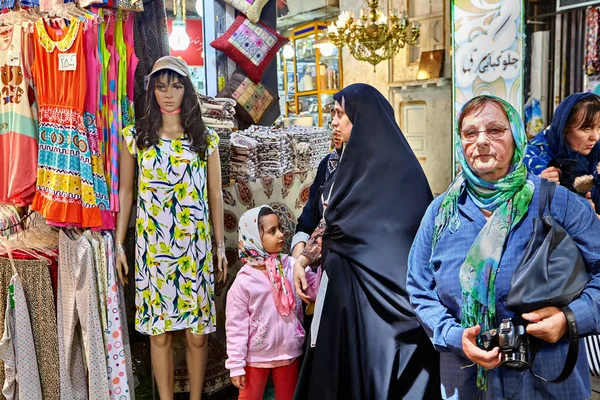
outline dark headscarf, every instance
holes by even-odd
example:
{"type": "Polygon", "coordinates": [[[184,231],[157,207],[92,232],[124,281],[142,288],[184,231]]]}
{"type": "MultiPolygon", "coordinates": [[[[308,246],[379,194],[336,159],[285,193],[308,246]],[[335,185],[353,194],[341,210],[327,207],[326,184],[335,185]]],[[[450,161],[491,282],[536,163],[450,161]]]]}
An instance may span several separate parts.
{"type": "Polygon", "coordinates": [[[393,108],[380,92],[367,84],[353,84],[334,95],[334,99],[343,107],[353,125],[351,135],[330,187],[324,187],[324,197],[328,196],[329,188],[332,193],[325,214],[327,226],[326,241],[330,245],[329,250],[345,258],[352,267],[375,310],[387,313],[387,318],[398,323],[406,322],[401,331],[412,329],[418,325],[406,293],[406,278],[408,254],[422,218],[432,198],[427,179],[417,159],[395,120],[393,108]]]}
{"type": "Polygon", "coordinates": [[[588,156],[584,156],[570,148],[565,137],[565,129],[573,108],[578,102],[587,98],[597,96],[593,93],[576,93],[569,96],[556,108],[551,125],[546,133],[546,139],[551,155],[556,159],[570,159],[578,162],[573,172],[577,175],[591,174],[600,158],[600,148],[597,144],[588,156]]]}
{"type": "MultiPolygon", "coordinates": [[[[585,156],[570,148],[566,140],[565,133],[566,125],[575,105],[582,100],[598,95],[588,92],[584,93],[576,93],[569,96],[556,107],[551,126],[542,133],[531,140],[531,145],[536,146],[542,149],[539,159],[546,162],[548,166],[558,166],[561,170],[561,184],[573,192],[577,192],[574,187],[574,178],[585,175],[593,175],[595,184],[591,191],[591,196],[596,206],[596,212],[600,213],[600,177],[596,169],[600,159],[600,143],[597,143],[589,154],[585,156]]],[[[528,165],[530,169],[535,170],[536,158],[532,158],[528,165]]],[[[538,171],[546,167],[537,167],[538,171]]]]}

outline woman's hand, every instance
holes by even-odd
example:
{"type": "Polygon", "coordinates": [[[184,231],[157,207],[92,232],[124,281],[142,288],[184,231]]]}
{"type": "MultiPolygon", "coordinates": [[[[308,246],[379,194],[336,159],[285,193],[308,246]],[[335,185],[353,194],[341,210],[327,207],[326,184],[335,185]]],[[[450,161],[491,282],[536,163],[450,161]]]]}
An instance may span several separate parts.
{"type": "Polygon", "coordinates": [[[241,389],[245,389],[246,382],[246,378],[245,375],[239,375],[241,376],[232,377],[231,380],[233,385],[237,388],[241,390],[241,389]]]}
{"type": "Polygon", "coordinates": [[[294,268],[294,285],[296,292],[299,296],[306,304],[310,304],[310,297],[306,294],[307,286],[306,277],[306,273],[305,269],[308,264],[309,259],[304,256],[300,256],[296,261],[294,268]]]}
{"type": "Polygon", "coordinates": [[[128,284],[128,279],[127,277],[129,268],[128,267],[127,259],[125,253],[117,252],[116,259],[115,268],[117,272],[120,281],[122,285],[128,284]]]}
{"type": "Polygon", "coordinates": [[[553,167],[548,167],[543,171],[541,172],[540,177],[554,182],[559,185],[560,185],[560,174],[562,173],[559,168],[553,167]]]}
{"type": "Polygon", "coordinates": [[[298,259],[304,250],[306,245],[306,243],[304,242],[298,242],[294,247],[292,251],[292,257],[296,259],[298,259]]]}
{"type": "Polygon", "coordinates": [[[476,342],[477,336],[480,332],[481,328],[479,324],[477,326],[465,329],[462,336],[462,346],[466,357],[471,361],[489,370],[496,368],[501,364],[500,352],[498,347],[496,347],[489,352],[478,347],[476,342]]]}
{"type": "Polygon", "coordinates": [[[227,273],[228,263],[225,252],[223,245],[219,245],[217,252],[217,266],[218,270],[217,281],[220,282],[225,283],[227,279],[227,273]]]}
{"type": "Polygon", "coordinates": [[[533,336],[543,340],[549,343],[557,343],[568,331],[567,319],[562,310],[556,307],[546,307],[530,313],[523,314],[522,317],[531,323],[526,328],[527,333],[533,336]]]}

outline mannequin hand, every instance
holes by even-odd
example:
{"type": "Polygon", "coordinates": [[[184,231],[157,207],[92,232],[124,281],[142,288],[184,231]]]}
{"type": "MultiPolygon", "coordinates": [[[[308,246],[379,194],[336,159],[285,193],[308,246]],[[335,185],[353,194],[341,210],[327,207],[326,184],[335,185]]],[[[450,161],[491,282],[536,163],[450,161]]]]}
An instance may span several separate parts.
{"type": "Polygon", "coordinates": [[[533,336],[543,340],[549,343],[557,343],[568,331],[567,319],[562,310],[556,307],[546,307],[530,313],[523,314],[522,317],[526,320],[530,322],[526,329],[527,333],[533,336]]]}
{"type": "Polygon", "coordinates": [[[116,258],[116,262],[115,266],[118,276],[119,279],[122,285],[124,285],[128,284],[128,279],[127,277],[129,268],[128,267],[127,259],[125,254],[121,254],[117,253],[116,258]]]}
{"type": "Polygon", "coordinates": [[[462,336],[462,346],[466,357],[471,361],[489,370],[493,369],[499,366],[501,362],[499,348],[496,347],[490,351],[487,351],[479,348],[476,342],[477,335],[480,333],[481,329],[480,325],[465,329],[462,336]]]}
{"type": "Polygon", "coordinates": [[[217,249],[217,262],[218,272],[217,281],[220,282],[225,283],[227,279],[227,274],[228,262],[224,252],[218,251],[217,249]]]}
{"type": "Polygon", "coordinates": [[[246,379],[245,375],[241,375],[241,376],[232,377],[231,380],[234,386],[239,389],[244,389],[246,384],[246,379]]]}
{"type": "Polygon", "coordinates": [[[548,167],[543,171],[541,172],[540,177],[556,183],[560,185],[560,179],[559,181],[561,170],[555,167],[548,167]]]}
{"type": "Polygon", "coordinates": [[[306,293],[307,287],[306,276],[305,265],[308,261],[307,257],[301,256],[296,260],[293,273],[294,277],[294,287],[298,295],[306,304],[310,304],[310,297],[306,293]]]}

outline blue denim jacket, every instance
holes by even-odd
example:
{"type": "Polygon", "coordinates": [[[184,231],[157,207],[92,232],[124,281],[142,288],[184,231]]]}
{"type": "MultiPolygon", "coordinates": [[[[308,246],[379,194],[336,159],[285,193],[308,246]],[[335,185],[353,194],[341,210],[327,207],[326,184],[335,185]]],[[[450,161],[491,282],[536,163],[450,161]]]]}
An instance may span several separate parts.
{"type": "MultiPolygon", "coordinates": [[[[476,388],[476,367],[461,368],[472,364],[464,355],[461,344],[463,329],[460,325],[462,298],[459,276],[459,270],[472,243],[486,223],[486,219],[464,190],[459,199],[460,226],[455,232],[445,231],[436,246],[430,267],[431,244],[435,217],[444,195],[435,199],[426,212],[410,252],[407,282],[407,288],[413,308],[436,348],[440,353],[442,394],[444,398],[461,399],[485,398],[492,399],[508,398],[515,399],[586,399],[591,396],[590,377],[584,342],[580,341],[579,358],[575,369],[570,377],[562,383],[547,383],[533,377],[528,371],[519,372],[502,367],[489,371],[487,392],[476,388]]],[[[574,312],[580,335],[586,335],[597,331],[600,321],[600,222],[588,201],[560,186],[556,190],[550,212],[576,242],[589,268],[591,279],[579,298],[569,305],[574,312]]],[[[496,278],[497,319],[511,318],[513,314],[505,305],[513,272],[519,264],[527,244],[533,232],[533,219],[538,213],[538,205],[540,178],[529,174],[536,187],[528,213],[521,223],[509,234],[496,278]]],[[[563,369],[568,347],[568,341],[564,338],[555,345],[543,344],[534,364],[534,372],[548,379],[555,379],[563,369]]]]}

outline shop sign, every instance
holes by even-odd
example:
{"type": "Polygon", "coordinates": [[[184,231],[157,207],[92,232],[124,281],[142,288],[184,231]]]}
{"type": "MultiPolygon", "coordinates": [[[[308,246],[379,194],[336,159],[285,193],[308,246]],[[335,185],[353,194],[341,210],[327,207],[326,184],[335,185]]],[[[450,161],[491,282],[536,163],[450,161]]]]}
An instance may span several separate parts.
{"type": "Polygon", "coordinates": [[[523,104],[522,84],[523,76],[523,21],[524,15],[523,2],[516,0],[452,0],[453,68],[453,100],[454,116],[456,117],[465,103],[473,97],[484,94],[494,95],[507,100],[521,113],[523,104]]]}
{"type": "Polygon", "coordinates": [[[595,5],[600,5],[600,0],[591,1],[589,0],[557,0],[557,5],[556,7],[557,11],[561,11],[570,9],[577,8],[585,7],[595,5]]]}

